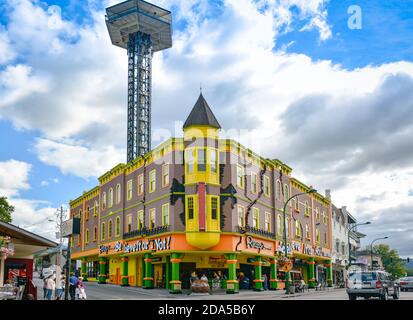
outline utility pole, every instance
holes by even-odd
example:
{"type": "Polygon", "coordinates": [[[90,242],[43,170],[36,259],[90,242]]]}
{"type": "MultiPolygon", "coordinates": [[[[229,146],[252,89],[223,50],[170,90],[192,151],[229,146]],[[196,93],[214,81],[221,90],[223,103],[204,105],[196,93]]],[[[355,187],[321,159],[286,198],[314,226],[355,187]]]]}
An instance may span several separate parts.
{"type": "Polygon", "coordinates": [[[61,280],[62,263],[63,247],[63,243],[62,230],[61,230],[64,219],[65,221],[66,215],[66,210],[63,209],[63,205],[61,207],[57,209],[56,216],[56,222],[58,233],[56,238],[60,239],[59,240],[59,252],[58,257],[56,263],[57,264],[56,271],[56,283],[60,284],[61,280]]]}

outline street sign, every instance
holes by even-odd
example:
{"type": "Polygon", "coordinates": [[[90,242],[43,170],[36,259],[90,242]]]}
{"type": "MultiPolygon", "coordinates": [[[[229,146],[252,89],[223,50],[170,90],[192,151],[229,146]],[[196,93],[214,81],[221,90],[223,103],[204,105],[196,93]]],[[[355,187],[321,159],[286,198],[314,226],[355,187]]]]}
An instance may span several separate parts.
{"type": "Polygon", "coordinates": [[[73,235],[80,234],[80,218],[74,218],[63,222],[61,226],[61,233],[62,237],[67,237],[73,235]]]}

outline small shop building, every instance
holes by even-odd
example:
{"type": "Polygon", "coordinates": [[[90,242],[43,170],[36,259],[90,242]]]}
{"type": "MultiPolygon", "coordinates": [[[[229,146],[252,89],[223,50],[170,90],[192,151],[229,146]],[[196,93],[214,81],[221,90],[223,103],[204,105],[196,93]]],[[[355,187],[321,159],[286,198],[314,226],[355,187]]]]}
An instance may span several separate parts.
{"type": "Polygon", "coordinates": [[[0,286],[3,286],[7,280],[11,280],[14,285],[25,285],[25,294],[30,293],[36,298],[37,294],[37,290],[32,281],[33,277],[34,261],[34,254],[39,251],[56,247],[58,244],[38,235],[8,223],[0,221],[0,286]]]}
{"type": "Polygon", "coordinates": [[[287,247],[284,243],[284,223],[283,210],[284,204],[290,196],[309,191],[310,187],[293,177],[291,168],[277,159],[266,159],[232,139],[219,139],[220,124],[201,93],[183,127],[183,138],[170,138],[150,152],[126,164],[120,164],[99,177],[99,185],[70,202],[70,215],[81,219],[81,233],[70,239],[72,259],[80,261],[82,274],[89,281],[147,288],[164,288],[173,293],[178,293],[189,287],[189,277],[195,271],[200,278],[204,273],[211,280],[215,273],[221,274],[221,285],[230,293],[238,293],[240,273],[250,280],[249,288],[260,291],[267,286],[271,289],[280,289],[284,287],[285,272],[278,267],[286,248],[292,264],[291,276],[294,280],[303,279],[313,288],[318,280],[332,285],[331,251],[332,253],[330,200],[318,193],[304,194],[297,197],[287,205],[286,220],[287,247]]]}

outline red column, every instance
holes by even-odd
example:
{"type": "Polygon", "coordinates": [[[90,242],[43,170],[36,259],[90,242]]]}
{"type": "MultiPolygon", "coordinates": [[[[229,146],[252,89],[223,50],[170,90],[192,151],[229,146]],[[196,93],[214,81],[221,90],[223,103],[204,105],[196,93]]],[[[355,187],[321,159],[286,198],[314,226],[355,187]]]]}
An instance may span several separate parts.
{"type": "Polygon", "coordinates": [[[205,231],[206,229],[206,186],[204,182],[198,184],[198,192],[199,206],[198,211],[199,227],[199,231],[205,231]]]}

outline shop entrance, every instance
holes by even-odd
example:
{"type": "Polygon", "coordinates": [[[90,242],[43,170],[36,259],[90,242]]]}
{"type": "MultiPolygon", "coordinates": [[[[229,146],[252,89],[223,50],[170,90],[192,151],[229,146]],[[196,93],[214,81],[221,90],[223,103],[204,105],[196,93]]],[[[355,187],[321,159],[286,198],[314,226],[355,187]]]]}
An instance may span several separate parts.
{"type": "Polygon", "coordinates": [[[182,289],[190,289],[190,277],[192,272],[195,271],[196,271],[196,263],[180,263],[180,279],[182,283],[182,289]]]}

